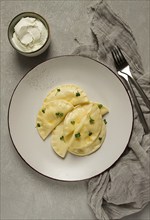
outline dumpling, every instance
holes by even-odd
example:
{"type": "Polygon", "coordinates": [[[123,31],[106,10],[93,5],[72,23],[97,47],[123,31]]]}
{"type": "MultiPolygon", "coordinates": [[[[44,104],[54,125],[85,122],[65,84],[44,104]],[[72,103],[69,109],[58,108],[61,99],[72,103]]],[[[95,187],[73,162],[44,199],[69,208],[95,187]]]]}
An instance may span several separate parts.
{"type": "Polygon", "coordinates": [[[64,135],[66,136],[74,132],[74,130],[78,127],[82,120],[91,110],[93,104],[87,104],[83,105],[80,105],[76,106],[73,110],[66,115],[64,122],[64,135]]]}
{"type": "Polygon", "coordinates": [[[68,150],[68,145],[65,140],[63,130],[63,122],[61,122],[53,131],[51,137],[51,145],[56,154],[63,158],[65,157],[68,150]]]}
{"type": "Polygon", "coordinates": [[[52,147],[56,154],[63,158],[65,157],[68,150],[69,144],[70,139],[73,132],[74,132],[75,128],[79,126],[79,124],[83,118],[87,113],[87,110],[90,110],[90,107],[93,105],[84,105],[82,106],[77,106],[71,111],[66,115],[65,120],[58,125],[53,131],[51,137],[51,143],[52,147]]]}
{"type": "Polygon", "coordinates": [[[67,113],[73,109],[73,105],[70,103],[64,100],[53,100],[55,101],[50,101],[46,106],[46,104],[42,106],[43,107],[39,110],[36,121],[36,125],[39,135],[43,138],[41,139],[46,139],[46,138],[57,125],[63,120],[67,113]]]}
{"type": "Polygon", "coordinates": [[[89,101],[86,94],[81,88],[77,86],[72,84],[67,84],[69,85],[62,85],[58,87],[57,87],[50,91],[50,92],[44,100],[44,104],[50,103],[49,102],[49,101],[62,99],[67,101],[71,103],[75,106],[81,104],[88,103],[89,101]]]}
{"type": "Polygon", "coordinates": [[[81,117],[77,115],[75,118],[73,113],[77,111],[77,108],[70,113],[70,116],[73,116],[67,118],[67,123],[65,117],[64,124],[64,135],[65,139],[68,143],[69,149],[78,148],[83,148],[90,145],[91,143],[95,141],[95,140],[98,136],[101,130],[102,126],[102,117],[100,113],[99,114],[99,109],[97,105],[95,104],[91,104],[81,107],[84,108],[85,106],[85,111],[81,117]],[[75,123],[72,125],[72,129],[67,129],[69,128],[72,121],[73,119],[75,123]],[[68,130],[67,132],[65,131],[68,130]]]}
{"type": "Polygon", "coordinates": [[[83,147],[79,148],[69,148],[68,151],[73,154],[79,156],[85,156],[93,153],[99,149],[103,143],[105,139],[106,135],[106,126],[104,122],[103,122],[101,131],[100,133],[94,142],[90,145],[86,147],[82,148],[83,147]]]}

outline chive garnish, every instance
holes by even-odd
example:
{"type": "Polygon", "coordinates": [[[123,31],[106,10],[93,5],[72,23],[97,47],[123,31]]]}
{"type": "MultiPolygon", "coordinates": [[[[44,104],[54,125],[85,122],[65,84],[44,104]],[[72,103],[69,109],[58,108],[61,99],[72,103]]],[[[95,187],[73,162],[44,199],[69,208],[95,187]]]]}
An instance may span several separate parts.
{"type": "Polygon", "coordinates": [[[80,133],[76,133],[75,136],[75,138],[80,138],[81,134],[80,136],[80,133]]]}
{"type": "Polygon", "coordinates": [[[63,117],[64,114],[62,112],[58,112],[54,114],[58,117],[63,117]]]}
{"type": "Polygon", "coordinates": [[[94,124],[94,122],[95,120],[90,117],[90,121],[89,119],[90,124],[94,124]]]}
{"type": "Polygon", "coordinates": [[[57,93],[61,91],[58,87],[57,89],[57,91],[55,95],[56,97],[57,93]]]}
{"type": "Polygon", "coordinates": [[[45,113],[45,110],[47,109],[42,109],[42,112],[45,113]]]}
{"type": "Polygon", "coordinates": [[[41,126],[40,123],[37,123],[37,127],[40,127],[41,126]]]}
{"type": "Polygon", "coordinates": [[[106,118],[105,120],[104,118],[104,123],[107,124],[106,118]]]}
{"type": "Polygon", "coordinates": [[[100,136],[99,138],[100,142],[102,139],[100,136]]]}
{"type": "Polygon", "coordinates": [[[75,121],[71,121],[71,124],[74,125],[75,123],[75,121]]]}
{"type": "Polygon", "coordinates": [[[64,141],[64,136],[62,136],[61,135],[60,140],[64,141]]]}
{"type": "Polygon", "coordinates": [[[104,106],[102,104],[98,104],[99,109],[100,109],[104,106]]]}
{"type": "Polygon", "coordinates": [[[80,94],[78,91],[76,94],[77,97],[81,95],[80,94]]]}
{"type": "Polygon", "coordinates": [[[90,137],[93,133],[89,131],[89,135],[90,137]]]}

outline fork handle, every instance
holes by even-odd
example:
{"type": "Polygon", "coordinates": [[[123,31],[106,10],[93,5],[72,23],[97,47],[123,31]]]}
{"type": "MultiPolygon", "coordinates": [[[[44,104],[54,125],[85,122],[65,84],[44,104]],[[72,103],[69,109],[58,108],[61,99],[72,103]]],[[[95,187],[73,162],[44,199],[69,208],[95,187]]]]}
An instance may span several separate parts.
{"type": "Polygon", "coordinates": [[[132,78],[128,77],[128,82],[127,80],[128,84],[127,82],[128,86],[128,88],[130,92],[134,102],[135,106],[136,109],[139,116],[139,118],[140,120],[144,130],[147,135],[150,131],[150,130],[146,121],[143,114],[142,110],[135,94],[131,84],[131,79],[132,78]]]}
{"type": "Polygon", "coordinates": [[[150,101],[142,89],[138,83],[134,78],[129,76],[132,82],[136,88],[143,99],[147,107],[150,109],[150,101]]]}

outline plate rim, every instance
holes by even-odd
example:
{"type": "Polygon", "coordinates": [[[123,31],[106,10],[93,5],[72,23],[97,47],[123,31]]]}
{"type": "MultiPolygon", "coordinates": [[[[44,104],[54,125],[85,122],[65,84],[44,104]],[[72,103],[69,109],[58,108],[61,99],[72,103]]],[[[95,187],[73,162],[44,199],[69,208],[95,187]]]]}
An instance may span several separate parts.
{"type": "Polygon", "coordinates": [[[133,131],[134,123],[134,114],[133,105],[129,92],[124,84],[119,77],[116,72],[115,72],[109,67],[105,64],[101,62],[90,57],[85,56],[81,55],[61,55],[59,56],[55,56],[45,60],[46,61],[41,62],[27,71],[23,76],[18,82],[13,90],[13,91],[10,97],[7,114],[7,122],[9,134],[10,138],[15,149],[18,154],[25,163],[26,164],[33,170],[37,172],[39,174],[49,179],[52,179],[56,181],[67,182],[75,182],[84,181],[99,175],[111,168],[119,159],[120,158],[127,147],[131,139],[133,131]],[[28,163],[19,152],[13,140],[13,138],[11,134],[10,124],[9,119],[11,103],[16,90],[22,81],[32,70],[36,68],[40,65],[54,59],[60,58],[64,58],[65,57],[80,57],[92,60],[93,61],[98,63],[99,64],[104,66],[105,67],[115,75],[121,83],[125,90],[127,94],[131,105],[132,113],[132,123],[131,130],[127,143],[119,157],[107,168],[104,171],[90,177],[85,178],[81,179],[68,180],[62,179],[58,179],[44,174],[37,170],[28,163]]]}

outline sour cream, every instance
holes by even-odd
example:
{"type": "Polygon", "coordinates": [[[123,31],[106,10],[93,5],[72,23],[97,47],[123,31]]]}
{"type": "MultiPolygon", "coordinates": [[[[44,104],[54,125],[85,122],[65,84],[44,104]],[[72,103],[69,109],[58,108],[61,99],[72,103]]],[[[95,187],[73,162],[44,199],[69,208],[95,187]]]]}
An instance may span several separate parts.
{"type": "Polygon", "coordinates": [[[24,52],[33,52],[41,48],[45,43],[48,37],[48,31],[44,25],[41,21],[35,18],[31,17],[26,17],[24,18],[23,18],[15,25],[12,40],[17,49],[24,52]]]}

